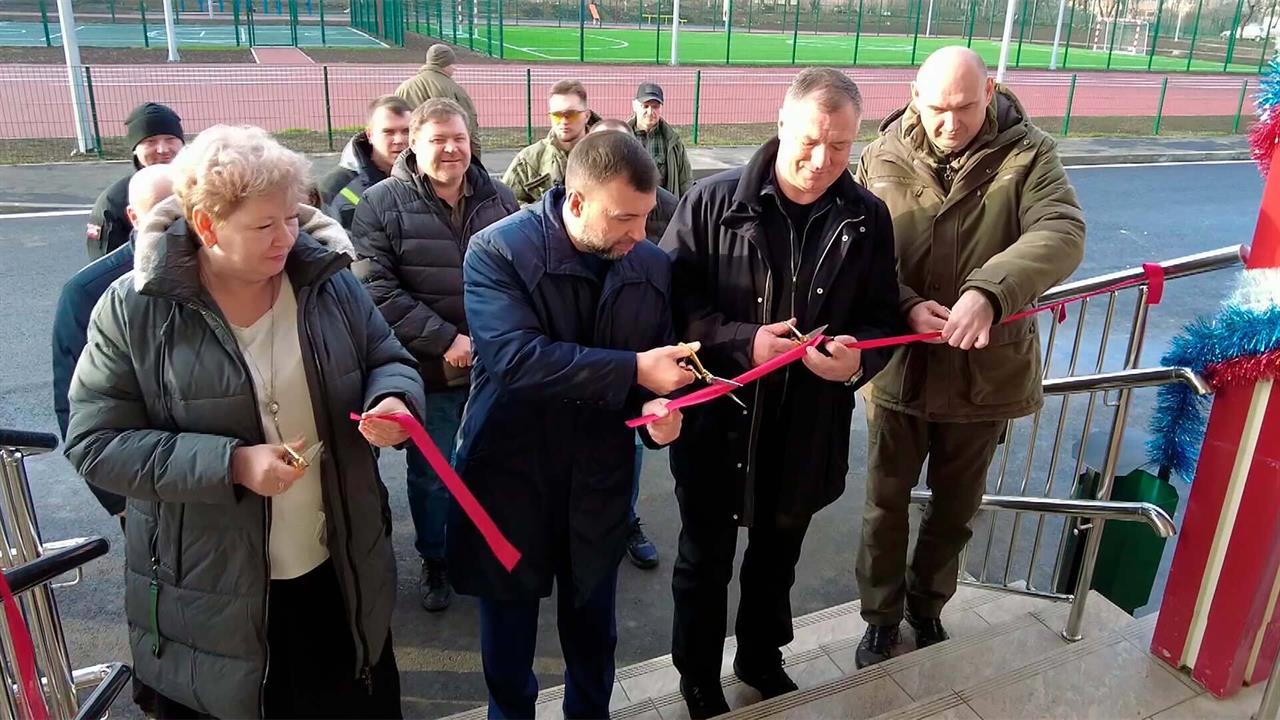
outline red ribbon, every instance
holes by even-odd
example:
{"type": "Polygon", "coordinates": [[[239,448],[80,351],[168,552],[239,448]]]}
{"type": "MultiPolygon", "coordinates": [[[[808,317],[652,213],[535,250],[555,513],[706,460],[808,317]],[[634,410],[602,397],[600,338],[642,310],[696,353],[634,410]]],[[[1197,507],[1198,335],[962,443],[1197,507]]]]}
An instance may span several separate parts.
{"type": "Polygon", "coordinates": [[[7,630],[15,651],[20,683],[18,698],[20,709],[18,717],[22,720],[48,720],[48,710],[44,703],[44,698],[34,658],[34,645],[27,625],[20,609],[2,572],[0,572],[0,599],[3,603],[7,630]]]}
{"type": "MultiPolygon", "coordinates": [[[[1002,319],[1000,325],[1012,323],[1040,313],[1053,312],[1058,323],[1066,320],[1066,305],[1093,297],[1144,284],[1148,286],[1147,305],[1157,305],[1162,299],[1165,279],[1163,267],[1155,263],[1143,263],[1144,277],[1116,283],[1098,290],[1068,297],[1061,300],[1034,307],[1002,319]]],[[[738,385],[744,385],[802,358],[807,350],[828,338],[819,335],[785,353],[749,370],[733,379],[738,385]]],[[[869,350],[934,340],[941,337],[941,331],[855,341],[845,345],[852,349],[869,350]]],[[[668,410],[680,409],[704,403],[733,391],[736,386],[726,383],[717,383],[672,400],[667,405],[668,410]]],[[[627,427],[634,428],[646,425],[659,419],[657,415],[647,415],[626,421],[627,427]]]]}
{"type": "MultiPolygon", "coordinates": [[[[403,413],[375,416],[397,422],[409,435],[411,440],[443,482],[459,505],[478,530],[499,562],[508,572],[512,571],[521,558],[521,554],[502,533],[490,516],[464,483],[418,421],[411,415],[403,413]]],[[[360,421],[363,416],[351,412],[350,419],[360,421]]]]}

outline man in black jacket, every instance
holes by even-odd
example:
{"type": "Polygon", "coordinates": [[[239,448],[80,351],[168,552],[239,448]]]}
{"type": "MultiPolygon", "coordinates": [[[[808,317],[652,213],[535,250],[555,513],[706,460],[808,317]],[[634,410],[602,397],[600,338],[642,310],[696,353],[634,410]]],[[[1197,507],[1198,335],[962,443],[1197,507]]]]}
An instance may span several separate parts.
{"type": "MultiPolygon", "coordinates": [[[[63,286],[56,309],[52,337],[52,352],[54,408],[60,431],[65,439],[70,413],[68,393],[77,362],[87,342],[87,333],[91,314],[97,302],[115,280],[133,269],[134,253],[133,242],[131,237],[125,244],[77,272],[63,286]]],[[[154,206],[172,194],[172,177],[168,164],[147,166],[134,174],[127,185],[128,200],[125,212],[131,227],[154,206]]],[[[90,489],[107,512],[123,518],[125,498],[90,484],[90,489]]]]}
{"type": "MultiPolygon", "coordinates": [[[[518,210],[512,191],[490,177],[481,164],[472,160],[466,113],[455,101],[438,97],[421,105],[411,115],[409,148],[399,156],[389,178],[368,189],[354,211],[351,233],[359,258],[353,266],[354,274],[363,282],[401,343],[417,358],[428,393],[424,426],[446,456],[451,456],[469,386],[472,346],[463,301],[462,263],[471,235],[518,210]]],[[[439,478],[416,448],[408,448],[407,488],[416,535],[415,546],[423,561],[420,592],[424,609],[434,612],[446,609],[453,598],[445,558],[446,525],[451,497],[439,478]]]]}
{"type": "Polygon", "coordinates": [[[361,200],[365,190],[388,177],[398,156],[409,145],[409,125],[412,109],[405,100],[394,94],[378,98],[371,103],[366,127],[352,137],[343,150],[338,167],[328,174],[317,186],[325,213],[337,220],[350,232],[355,208],[361,200]]]}
{"type": "Polygon", "coordinates": [[[778,137],[761,147],[748,164],[701,181],[683,198],[661,244],[671,255],[678,336],[702,342],[704,363],[712,373],[729,378],[795,348],[789,321],[803,332],[823,327],[828,339],[801,359],[736,392],[748,410],[723,399],[687,411],[684,432],[670,453],[682,523],[672,585],[675,603],[672,655],[692,718],[710,717],[728,711],[719,678],[727,618],[727,584],[732,576],[738,527],[750,528],[740,579],[742,590],[736,625],[735,675],[767,698],[797,689],[782,668],[780,648],[792,640],[790,593],[803,539],[813,514],[842,495],[848,468],[849,429],[856,389],[886,365],[890,351],[849,349],[847,343],[898,334],[902,330],[892,224],[884,204],[855,183],[847,167],[861,117],[861,96],[854,82],[838,71],[814,67],[796,75],[779,115],[778,137]]]}
{"type": "Polygon", "coordinates": [[[616,580],[628,533],[634,434],[624,422],[640,412],[666,415],[642,431],[647,442],[657,445],[671,442],[680,431],[680,413],[667,411],[663,396],[693,381],[692,372],[678,364],[690,351],[672,344],[669,259],[645,238],[645,218],[655,202],[657,168],[636,139],[612,132],[582,138],[567,158],[564,187],[554,185],[536,203],[475,235],[464,265],[466,311],[475,332],[476,366],[456,460],[459,473],[523,557],[511,573],[497,563],[470,522],[450,522],[448,547],[459,592],[480,597],[481,642],[490,718],[533,718],[538,686],[533,672],[540,600],[557,590],[557,623],[566,667],[563,712],[569,718],[607,718],[614,676],[616,580]]]}
{"type": "MultiPolygon", "coordinates": [[[[125,123],[135,171],[153,165],[170,163],[184,144],[184,136],[180,118],[173,110],[161,104],[148,102],[138,106],[127,116],[125,123]]],[[[98,197],[92,210],[86,230],[86,245],[90,261],[97,259],[124,245],[129,241],[133,226],[126,213],[129,183],[132,173],[108,186],[98,197]]]]}

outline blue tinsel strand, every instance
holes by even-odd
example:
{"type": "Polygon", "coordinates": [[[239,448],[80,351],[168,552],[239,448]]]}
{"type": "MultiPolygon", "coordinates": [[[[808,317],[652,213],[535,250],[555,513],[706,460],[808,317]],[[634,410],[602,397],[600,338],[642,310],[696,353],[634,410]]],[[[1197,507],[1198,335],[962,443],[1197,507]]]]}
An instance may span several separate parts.
{"type": "Polygon", "coordinates": [[[1258,91],[1255,96],[1255,106],[1260,117],[1268,110],[1275,108],[1280,105],[1280,59],[1274,58],[1268,62],[1260,80],[1258,91]]]}
{"type": "MultiPolygon", "coordinates": [[[[1210,366],[1238,357],[1260,355],[1280,347],[1280,307],[1270,307],[1261,311],[1229,306],[1224,308],[1212,320],[1198,319],[1188,324],[1180,334],[1171,341],[1169,351],[1161,358],[1165,366],[1188,367],[1201,374],[1210,366]]],[[[1196,396],[1186,385],[1166,385],[1159,390],[1155,411],[1149,426],[1152,437],[1148,444],[1148,459],[1154,464],[1171,469],[1186,479],[1193,477],[1205,428],[1209,399],[1196,396]]]]}

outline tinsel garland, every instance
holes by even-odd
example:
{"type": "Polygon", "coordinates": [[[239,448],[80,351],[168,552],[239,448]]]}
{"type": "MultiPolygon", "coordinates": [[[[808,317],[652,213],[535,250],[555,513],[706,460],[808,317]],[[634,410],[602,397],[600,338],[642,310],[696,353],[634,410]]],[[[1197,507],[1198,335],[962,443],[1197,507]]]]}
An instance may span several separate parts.
{"type": "Polygon", "coordinates": [[[1280,60],[1273,58],[1267,65],[1260,81],[1259,89],[1255,97],[1255,105],[1258,119],[1251,127],[1248,138],[1252,155],[1264,177],[1268,174],[1273,151],[1280,138],[1280,60]]]}
{"type": "MultiPolygon", "coordinates": [[[[1280,349],[1280,307],[1271,306],[1262,310],[1229,306],[1222,309],[1215,318],[1194,320],[1171,343],[1170,350],[1161,358],[1164,366],[1187,367],[1203,375],[1210,375],[1215,368],[1224,383],[1233,382],[1251,372],[1261,372],[1266,366],[1264,358],[1280,349]],[[1253,359],[1253,364],[1242,364],[1253,359]]],[[[1152,437],[1148,444],[1148,458],[1155,465],[1169,468],[1186,479],[1193,477],[1206,424],[1209,399],[1197,395],[1186,385],[1174,384],[1160,388],[1154,413],[1149,428],[1152,437]]]]}
{"type": "Polygon", "coordinates": [[[1206,379],[1215,390],[1230,387],[1242,386],[1265,379],[1280,379],[1280,348],[1261,355],[1241,357],[1211,366],[1206,372],[1206,379]]]}

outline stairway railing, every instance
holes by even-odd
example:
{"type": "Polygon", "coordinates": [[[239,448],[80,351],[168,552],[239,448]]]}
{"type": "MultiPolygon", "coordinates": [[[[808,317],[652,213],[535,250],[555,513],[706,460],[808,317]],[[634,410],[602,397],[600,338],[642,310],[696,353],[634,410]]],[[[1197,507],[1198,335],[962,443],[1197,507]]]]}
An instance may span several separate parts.
{"type": "MultiPolygon", "coordinates": [[[[1049,501],[1075,498],[1090,501],[1110,501],[1114,478],[1120,465],[1133,390],[1181,382],[1200,394],[1211,392],[1205,381],[1187,368],[1139,368],[1147,328],[1149,287],[1143,284],[1083,301],[1072,308],[1072,319],[1066,323],[1050,322],[1045,337],[1043,367],[1045,407],[1028,418],[1009,422],[988,483],[989,497],[1013,497],[1049,501]],[[1102,432],[1094,440],[1104,452],[1092,467],[1101,475],[1091,495],[1079,487],[1094,425],[1102,432]],[[1115,321],[1118,308],[1131,297],[1133,310],[1128,323],[1115,321]],[[1059,348],[1059,334],[1072,336],[1071,346],[1059,348]],[[1111,339],[1127,334],[1123,347],[1112,347],[1111,339]],[[1065,377],[1050,377],[1065,360],[1065,377]],[[1074,461],[1068,439],[1075,442],[1074,461]]],[[[988,506],[975,527],[975,535],[961,560],[960,575],[982,586],[1073,602],[1063,636],[1077,641],[1105,521],[1113,517],[1097,517],[1082,524],[1066,522],[1072,514],[1006,504],[988,506]],[[1082,560],[1076,568],[1064,568],[1062,549],[1073,531],[1084,545],[1082,560]]],[[[1161,262],[1166,281],[1240,266],[1244,248],[1237,245],[1161,262]]],[[[1146,273],[1139,267],[1059,285],[1041,296],[1042,304],[1105,288],[1126,280],[1142,282],[1146,273]]]]}
{"type": "MultiPolygon", "coordinates": [[[[49,434],[0,429],[0,568],[20,605],[32,637],[36,665],[51,718],[59,720],[96,720],[104,716],[115,697],[122,691],[131,674],[130,667],[118,662],[73,671],[55,599],[53,578],[72,572],[108,551],[106,539],[87,538],[45,543],[41,539],[24,459],[56,449],[59,439],[49,434]],[[78,704],[77,689],[94,689],[83,705],[78,704]]],[[[1,633],[0,642],[0,720],[18,718],[16,690],[17,658],[10,634],[1,633]]]]}

